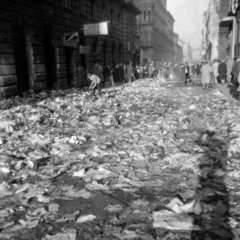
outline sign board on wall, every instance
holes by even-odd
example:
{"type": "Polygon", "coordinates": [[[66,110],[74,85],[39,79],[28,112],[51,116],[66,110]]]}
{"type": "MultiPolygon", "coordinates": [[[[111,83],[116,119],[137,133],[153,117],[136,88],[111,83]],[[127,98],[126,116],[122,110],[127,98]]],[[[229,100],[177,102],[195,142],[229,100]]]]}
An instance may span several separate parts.
{"type": "Polygon", "coordinates": [[[67,32],[65,33],[64,34],[64,38],[65,42],[79,42],[79,39],[78,32],[67,32]]]}
{"type": "Polygon", "coordinates": [[[79,53],[82,54],[90,54],[90,46],[80,46],[79,49],[79,53]]]}
{"type": "Polygon", "coordinates": [[[84,34],[85,36],[96,35],[108,35],[108,21],[105,22],[104,22],[93,24],[85,24],[84,27],[84,34]]]}
{"type": "Polygon", "coordinates": [[[72,47],[76,48],[78,46],[79,38],[78,32],[68,32],[64,33],[63,41],[63,45],[68,47],[72,47]]]}

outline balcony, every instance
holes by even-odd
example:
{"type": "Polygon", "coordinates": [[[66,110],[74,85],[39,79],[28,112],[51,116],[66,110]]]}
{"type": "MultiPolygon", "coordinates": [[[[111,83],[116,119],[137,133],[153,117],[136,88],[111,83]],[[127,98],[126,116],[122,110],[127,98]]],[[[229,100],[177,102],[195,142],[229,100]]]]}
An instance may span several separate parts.
{"type": "Polygon", "coordinates": [[[153,46],[153,42],[150,40],[142,40],[144,41],[140,40],[139,44],[140,48],[145,48],[152,47],[153,46]]]}
{"type": "Polygon", "coordinates": [[[143,20],[145,19],[139,19],[137,23],[139,25],[154,25],[155,23],[156,22],[152,19],[143,20]]]}

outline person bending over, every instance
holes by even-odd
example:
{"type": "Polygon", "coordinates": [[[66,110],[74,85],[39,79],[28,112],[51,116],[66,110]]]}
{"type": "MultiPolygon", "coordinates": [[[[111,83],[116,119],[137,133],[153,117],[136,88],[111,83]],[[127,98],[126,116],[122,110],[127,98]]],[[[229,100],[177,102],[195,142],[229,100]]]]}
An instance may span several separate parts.
{"type": "Polygon", "coordinates": [[[94,74],[88,73],[87,77],[91,80],[91,84],[89,88],[90,89],[92,90],[91,95],[93,96],[95,95],[95,91],[98,90],[98,94],[100,97],[102,93],[101,92],[101,80],[98,76],[94,74]]]}

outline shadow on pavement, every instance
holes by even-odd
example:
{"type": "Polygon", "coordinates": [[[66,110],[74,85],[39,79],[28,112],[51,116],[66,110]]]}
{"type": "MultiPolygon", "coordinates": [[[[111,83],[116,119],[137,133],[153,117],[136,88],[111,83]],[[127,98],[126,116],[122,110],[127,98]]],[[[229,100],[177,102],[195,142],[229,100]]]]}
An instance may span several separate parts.
{"type": "Polygon", "coordinates": [[[227,144],[224,137],[213,132],[203,132],[196,141],[197,145],[203,150],[203,154],[199,159],[199,166],[200,174],[198,187],[196,191],[197,197],[200,200],[202,208],[202,213],[198,216],[194,217],[194,224],[200,227],[202,231],[193,231],[191,238],[193,240],[231,240],[235,239],[231,232],[231,228],[228,222],[229,212],[229,194],[224,181],[226,173],[227,161],[227,144]]]}
{"type": "Polygon", "coordinates": [[[237,87],[233,84],[228,84],[228,86],[227,86],[229,90],[230,95],[234,98],[234,99],[239,100],[239,92],[237,91],[237,87]]]}

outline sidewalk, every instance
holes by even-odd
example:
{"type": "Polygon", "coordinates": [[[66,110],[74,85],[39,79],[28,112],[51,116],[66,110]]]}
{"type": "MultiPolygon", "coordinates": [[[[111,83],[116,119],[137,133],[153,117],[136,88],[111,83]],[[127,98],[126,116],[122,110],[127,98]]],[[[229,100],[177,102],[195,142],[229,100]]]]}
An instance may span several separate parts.
{"type": "Polygon", "coordinates": [[[234,85],[230,83],[225,84],[223,85],[218,83],[217,86],[221,92],[231,100],[237,100],[238,102],[239,98],[239,92],[237,92],[237,87],[234,85]]]}

